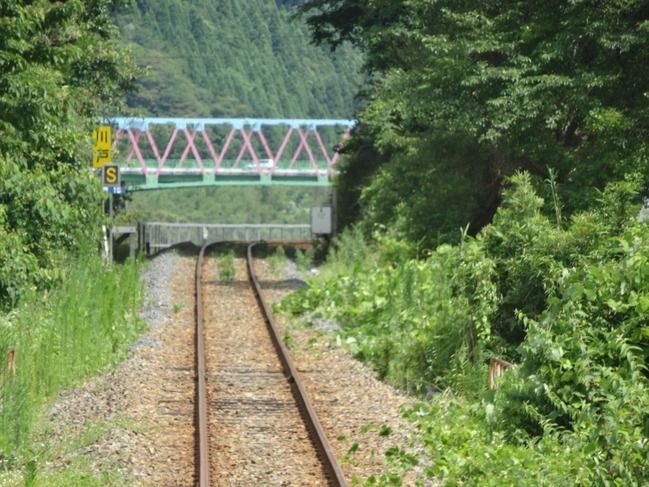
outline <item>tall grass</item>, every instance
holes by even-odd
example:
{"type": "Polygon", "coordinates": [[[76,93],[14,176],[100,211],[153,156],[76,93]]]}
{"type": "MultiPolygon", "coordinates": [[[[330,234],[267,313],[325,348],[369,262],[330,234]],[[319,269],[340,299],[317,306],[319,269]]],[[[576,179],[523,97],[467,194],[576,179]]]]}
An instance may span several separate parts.
{"type": "Polygon", "coordinates": [[[137,311],[143,295],[137,266],[129,263],[123,266],[108,267],[97,257],[87,254],[71,264],[66,280],[57,288],[46,293],[34,292],[23,300],[15,310],[8,314],[0,317],[0,467],[11,468],[31,446],[31,434],[40,406],[45,400],[64,388],[73,386],[125,356],[128,346],[145,326],[137,317],[137,311]],[[15,372],[5,365],[10,349],[15,349],[15,372]]]}

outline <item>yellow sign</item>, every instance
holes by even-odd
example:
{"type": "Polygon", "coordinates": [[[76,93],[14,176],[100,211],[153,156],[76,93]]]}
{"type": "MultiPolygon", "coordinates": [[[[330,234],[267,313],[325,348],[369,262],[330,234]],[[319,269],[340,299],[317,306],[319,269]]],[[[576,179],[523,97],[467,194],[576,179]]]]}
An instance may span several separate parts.
{"type": "Polygon", "coordinates": [[[115,164],[106,164],[102,166],[102,182],[103,186],[110,187],[119,187],[121,183],[120,179],[120,175],[119,166],[115,164]]]}
{"type": "Polygon", "coordinates": [[[111,126],[102,126],[93,132],[92,136],[95,143],[93,150],[93,167],[99,168],[103,165],[111,162],[111,126]]]}

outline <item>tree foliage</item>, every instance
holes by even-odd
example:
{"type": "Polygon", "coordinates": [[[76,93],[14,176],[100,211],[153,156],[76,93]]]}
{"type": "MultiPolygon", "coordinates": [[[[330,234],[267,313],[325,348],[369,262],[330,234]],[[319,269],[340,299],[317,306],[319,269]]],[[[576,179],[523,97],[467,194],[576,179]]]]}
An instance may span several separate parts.
{"type": "Polygon", "coordinates": [[[646,96],[649,91],[649,55],[646,49],[649,32],[649,5],[646,1],[500,2],[472,2],[413,0],[362,2],[355,0],[307,0],[301,7],[316,41],[338,45],[347,40],[359,45],[366,53],[366,69],[376,77],[372,88],[365,92],[366,107],[359,113],[359,131],[347,148],[348,156],[340,187],[364,197],[361,214],[370,228],[388,215],[391,222],[401,222],[409,239],[433,242],[455,237],[456,229],[470,222],[472,234],[492,219],[505,177],[523,169],[543,180],[552,168],[561,186],[565,213],[591,207],[606,184],[632,172],[648,173],[646,96]],[[380,155],[374,177],[357,179],[358,169],[372,165],[375,151],[380,155]],[[418,181],[426,184],[398,186],[398,181],[418,181]],[[387,191],[396,195],[383,203],[380,196],[387,191]],[[422,220],[421,205],[433,213],[422,220]],[[448,212],[438,210],[441,201],[448,212]],[[395,207],[395,199],[404,203],[395,207]]]}
{"type": "Polygon", "coordinates": [[[527,173],[513,176],[493,221],[474,238],[464,238],[459,245],[442,244],[426,258],[408,259],[405,242],[383,235],[378,236],[378,251],[369,251],[348,233],[330,260],[330,267],[314,285],[288,297],[281,306],[307,316],[327,316],[343,326],[339,339],[358,357],[371,363],[381,377],[405,389],[429,398],[446,389],[449,396],[413,412],[413,418],[422,422],[422,437],[432,461],[431,475],[448,478],[448,485],[645,485],[649,480],[647,465],[649,426],[647,411],[649,404],[649,330],[645,324],[649,300],[649,223],[637,220],[638,206],[632,204],[639,183],[632,180],[608,185],[595,211],[577,212],[561,226],[541,212],[543,204],[527,173]],[[498,391],[485,394],[488,359],[495,355],[518,365],[498,382],[498,391]]]}
{"type": "Polygon", "coordinates": [[[206,0],[187,2],[180,0],[140,1],[116,18],[124,39],[133,50],[138,63],[149,68],[149,74],[140,82],[138,92],[129,97],[129,105],[146,115],[199,117],[318,118],[348,118],[353,114],[354,96],[360,85],[360,53],[347,47],[333,57],[326,49],[310,46],[307,29],[302,22],[290,22],[290,3],[283,6],[262,0],[213,2],[206,0]]]}
{"type": "Polygon", "coordinates": [[[184,223],[229,224],[306,224],[310,222],[311,207],[330,204],[331,192],[328,188],[313,188],[272,186],[270,187],[223,187],[159,190],[148,192],[139,192],[133,195],[133,200],[129,204],[127,213],[123,217],[133,221],[155,221],[184,223]]]}
{"type": "MultiPolygon", "coordinates": [[[[291,21],[291,9],[296,2],[236,1],[223,2],[165,0],[161,1],[139,1],[115,16],[123,41],[130,47],[138,63],[149,71],[138,82],[138,91],[128,96],[129,107],[140,114],[159,116],[198,117],[321,118],[350,118],[354,110],[354,98],[362,79],[360,53],[348,46],[333,55],[326,48],[311,46],[306,25],[300,21],[291,21]]],[[[310,206],[327,202],[330,196],[319,190],[296,188],[251,188],[217,188],[155,193],[136,193],[130,208],[130,217],[169,221],[195,221],[207,223],[308,223],[310,206]]],[[[265,132],[265,136],[279,146],[285,134],[283,130],[265,132]]],[[[293,137],[285,153],[289,152],[298,139],[293,137]]],[[[236,139],[229,154],[237,154],[236,139]]],[[[328,143],[327,133],[320,133],[328,143]]],[[[219,136],[225,139],[227,132],[219,136]]]]}
{"type": "Polygon", "coordinates": [[[0,306],[13,305],[25,289],[33,285],[46,286],[57,280],[68,253],[98,237],[101,219],[101,189],[89,170],[91,159],[91,132],[98,118],[119,105],[123,91],[132,87],[134,68],[110,38],[116,33],[109,19],[109,12],[122,2],[109,0],[53,2],[6,0],[0,6],[0,102],[0,241],[0,306]]]}

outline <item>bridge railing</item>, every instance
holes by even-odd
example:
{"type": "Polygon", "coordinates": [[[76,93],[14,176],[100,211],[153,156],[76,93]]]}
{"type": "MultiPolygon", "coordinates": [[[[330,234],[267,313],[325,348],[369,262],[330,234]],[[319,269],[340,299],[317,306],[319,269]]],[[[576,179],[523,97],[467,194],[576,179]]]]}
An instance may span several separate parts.
{"type": "Polygon", "coordinates": [[[142,222],[139,230],[140,250],[149,253],[158,251],[181,243],[190,242],[198,246],[208,242],[229,241],[239,241],[252,242],[264,240],[271,241],[301,242],[312,240],[311,226],[307,224],[206,224],[186,223],[142,222]]]}

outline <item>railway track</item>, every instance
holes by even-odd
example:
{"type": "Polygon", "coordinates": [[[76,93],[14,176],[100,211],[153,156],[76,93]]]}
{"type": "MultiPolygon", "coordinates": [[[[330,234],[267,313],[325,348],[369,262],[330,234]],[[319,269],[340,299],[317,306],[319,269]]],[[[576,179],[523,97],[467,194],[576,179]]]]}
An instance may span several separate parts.
{"type": "Polygon", "coordinates": [[[196,475],[199,487],[284,485],[299,486],[345,486],[345,479],[331,449],[276,327],[254,271],[254,261],[251,246],[247,250],[247,263],[237,258],[234,279],[230,282],[221,282],[218,277],[219,256],[208,256],[205,246],[201,251],[196,268],[196,347],[197,394],[195,403],[197,435],[196,475]]]}

